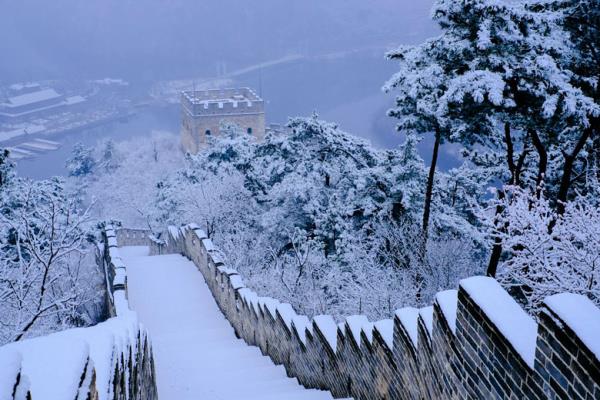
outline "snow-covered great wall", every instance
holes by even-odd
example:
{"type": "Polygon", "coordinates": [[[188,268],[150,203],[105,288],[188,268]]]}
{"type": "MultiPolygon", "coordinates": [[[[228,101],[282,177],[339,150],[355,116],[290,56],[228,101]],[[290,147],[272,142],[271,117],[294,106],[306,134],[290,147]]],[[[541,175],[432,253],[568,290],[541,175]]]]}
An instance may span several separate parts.
{"type": "Polygon", "coordinates": [[[245,286],[242,277],[224,264],[222,257],[203,231],[193,224],[180,228],[170,228],[159,238],[146,239],[141,231],[122,229],[117,233],[119,245],[150,245],[152,255],[179,253],[193,261],[203,275],[219,307],[238,335],[250,345],[257,346],[277,364],[283,364],[289,376],[297,377],[299,382],[308,388],[328,389],[336,397],[352,397],[356,399],[483,398],[580,398],[585,399],[600,398],[600,310],[588,299],[580,295],[560,294],[547,298],[538,323],[522,310],[516,301],[492,278],[476,277],[462,280],[458,289],[438,293],[432,306],[420,309],[404,308],[396,311],[391,319],[371,323],[365,316],[348,316],[344,323],[338,324],[329,316],[318,316],[311,319],[295,313],[291,306],[267,297],[261,297],[245,286]]]}
{"type": "Polygon", "coordinates": [[[136,314],[131,310],[127,299],[126,270],[118,251],[115,233],[111,228],[104,230],[103,245],[98,248],[97,259],[104,270],[108,289],[106,293],[108,309],[111,315],[110,319],[93,327],[72,329],[45,336],[13,343],[0,347],[0,400],[54,400],[73,399],[78,400],[157,399],[157,394],[152,346],[146,332],[139,324],[136,314]]]}
{"type": "Polygon", "coordinates": [[[125,399],[157,400],[157,383],[151,342],[129,305],[127,271],[119,252],[122,246],[148,246],[152,255],[180,254],[190,259],[202,274],[216,303],[239,337],[250,345],[256,346],[276,364],[284,366],[288,375],[306,387],[329,390],[335,398],[375,399],[532,398],[600,399],[600,310],[588,299],[580,295],[562,294],[548,297],[537,322],[521,309],[517,302],[492,278],[474,277],[462,280],[458,289],[438,293],[432,306],[420,309],[404,308],[396,311],[391,319],[371,322],[364,316],[349,316],[339,325],[327,314],[310,319],[295,313],[291,306],[267,297],[261,297],[245,286],[241,275],[225,265],[222,255],[202,230],[193,224],[179,228],[171,227],[157,239],[144,230],[106,228],[96,259],[106,274],[107,304],[112,318],[93,327],[69,330],[0,347],[0,400],[125,399]]]}

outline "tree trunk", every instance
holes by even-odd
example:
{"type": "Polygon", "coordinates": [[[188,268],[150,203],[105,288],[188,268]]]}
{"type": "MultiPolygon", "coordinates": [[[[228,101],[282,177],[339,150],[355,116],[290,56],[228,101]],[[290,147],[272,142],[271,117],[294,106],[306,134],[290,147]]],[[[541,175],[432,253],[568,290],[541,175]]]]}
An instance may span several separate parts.
{"type": "MultiPolygon", "coordinates": [[[[427,184],[422,225],[422,237],[421,239],[419,256],[423,265],[427,264],[426,256],[427,252],[428,230],[431,210],[431,206],[436,167],[441,139],[441,131],[439,127],[437,127],[435,133],[435,139],[427,184]]],[[[415,278],[417,287],[416,298],[418,303],[422,297],[421,289],[421,285],[423,281],[423,277],[418,271],[415,278]]]]}
{"type": "Polygon", "coordinates": [[[536,193],[538,197],[541,195],[541,185],[543,181],[546,174],[547,169],[548,157],[547,152],[536,131],[532,129],[529,129],[528,133],[537,152],[539,157],[538,174],[536,180],[536,193]]]}
{"type": "Polygon", "coordinates": [[[526,137],[524,142],[523,144],[523,148],[519,157],[517,161],[515,175],[515,180],[514,184],[517,186],[521,187],[521,179],[520,177],[524,167],[526,158],[529,152],[529,144],[528,137],[526,137]]]}
{"type": "MultiPolygon", "coordinates": [[[[502,246],[502,240],[498,235],[494,239],[494,243],[491,254],[486,273],[486,275],[491,277],[495,277],[497,272],[497,268],[501,257],[503,247],[502,246]]],[[[503,207],[501,205],[497,205],[495,212],[496,216],[500,215],[503,211],[503,207]]],[[[505,195],[503,190],[498,190],[498,199],[503,200],[505,195]]],[[[504,227],[500,227],[499,230],[508,228],[506,226],[504,227]]]]}
{"type": "MultiPolygon", "coordinates": [[[[511,176],[509,184],[514,185],[520,185],[520,174],[524,164],[528,151],[527,141],[524,142],[522,151],[516,164],[514,160],[514,147],[511,134],[511,128],[509,123],[505,123],[504,130],[504,139],[506,146],[507,153],[506,155],[508,168],[511,176]]],[[[497,269],[501,258],[503,248],[501,238],[496,235],[494,242],[487,269],[486,276],[495,277],[497,273],[497,269]]],[[[498,216],[503,212],[503,207],[498,205],[495,211],[495,215],[498,216]]],[[[503,190],[498,190],[498,199],[500,200],[504,199],[505,195],[503,190]]],[[[503,226],[498,229],[505,232],[508,227],[503,226]]]]}
{"type": "Polygon", "coordinates": [[[514,148],[512,139],[511,134],[511,128],[509,122],[505,122],[504,129],[504,141],[506,145],[507,158],[507,162],[509,170],[511,176],[510,180],[510,184],[513,185],[516,183],[517,177],[517,173],[515,164],[514,159],[514,148]]]}
{"type": "MultiPolygon", "coordinates": [[[[506,122],[504,126],[504,141],[506,145],[506,151],[507,163],[511,178],[510,179],[509,184],[514,185],[518,182],[518,176],[517,167],[514,161],[514,147],[511,135],[511,130],[510,123],[506,122]]],[[[500,237],[496,236],[494,242],[487,269],[486,276],[495,277],[497,272],[497,268],[501,257],[503,247],[502,246],[502,241],[500,237]]],[[[503,209],[502,205],[498,205],[495,211],[495,215],[498,216],[502,213],[503,209]]],[[[501,200],[504,198],[504,193],[501,189],[498,193],[498,199],[501,200]]]]}
{"type": "Polygon", "coordinates": [[[571,179],[574,165],[577,157],[583,148],[588,139],[592,136],[593,126],[589,126],[582,134],[572,152],[564,155],[565,160],[559,189],[556,200],[557,213],[561,215],[564,213],[569,191],[572,181],[571,179]]]}
{"type": "Polygon", "coordinates": [[[439,128],[437,128],[435,134],[435,140],[431,162],[429,172],[427,184],[425,202],[424,207],[422,227],[423,239],[423,249],[424,251],[428,236],[428,230],[431,210],[431,206],[433,191],[436,167],[441,139],[441,132],[439,128]]]}

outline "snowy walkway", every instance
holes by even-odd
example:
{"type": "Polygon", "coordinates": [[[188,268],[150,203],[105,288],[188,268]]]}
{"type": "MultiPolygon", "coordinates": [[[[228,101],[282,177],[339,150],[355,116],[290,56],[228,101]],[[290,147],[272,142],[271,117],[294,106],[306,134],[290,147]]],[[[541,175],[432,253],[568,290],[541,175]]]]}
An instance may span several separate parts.
{"type": "Polygon", "coordinates": [[[153,341],[159,398],[163,400],[178,400],[273,399],[332,399],[330,393],[306,389],[299,385],[296,380],[287,377],[283,366],[275,366],[269,358],[262,355],[258,348],[246,345],[242,340],[236,338],[230,325],[218,309],[202,276],[193,263],[179,255],[168,255],[148,257],[148,247],[124,247],[119,250],[128,269],[128,283],[130,304],[148,330],[153,341]]]}

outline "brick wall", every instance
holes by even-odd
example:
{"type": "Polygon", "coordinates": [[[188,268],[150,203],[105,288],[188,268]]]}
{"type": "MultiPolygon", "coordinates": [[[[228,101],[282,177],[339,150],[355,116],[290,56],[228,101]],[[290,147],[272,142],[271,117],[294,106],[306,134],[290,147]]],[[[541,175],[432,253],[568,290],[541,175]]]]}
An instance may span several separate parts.
{"type": "Polygon", "coordinates": [[[567,398],[600,399],[600,342],[600,311],[585,297],[574,295],[560,295],[549,298],[537,324],[492,278],[474,277],[461,281],[459,289],[439,293],[432,306],[421,309],[405,308],[395,312],[392,320],[369,322],[365,316],[351,316],[337,326],[329,316],[319,316],[310,321],[304,316],[295,314],[289,305],[267,297],[261,297],[245,286],[238,273],[224,265],[222,257],[202,230],[193,224],[179,229],[170,228],[160,241],[151,244],[156,255],[168,247],[180,252],[194,262],[204,276],[216,302],[239,336],[249,344],[257,346],[277,364],[283,364],[289,374],[306,387],[330,390],[335,397],[352,397],[356,399],[491,398],[567,398]]]}
{"type": "Polygon", "coordinates": [[[148,242],[149,234],[148,230],[144,229],[118,228],[115,232],[117,244],[118,247],[131,246],[148,246],[148,242]]]}
{"type": "Polygon", "coordinates": [[[208,140],[207,131],[213,136],[220,136],[220,127],[222,123],[227,122],[237,124],[243,132],[247,132],[249,127],[251,130],[251,135],[258,140],[262,140],[265,134],[266,126],[264,107],[263,101],[253,101],[250,106],[245,102],[241,102],[234,108],[233,103],[223,103],[220,109],[217,104],[209,104],[206,109],[201,105],[193,105],[182,95],[182,107],[181,144],[183,151],[193,154],[197,153],[201,148],[205,146],[208,140]]]}

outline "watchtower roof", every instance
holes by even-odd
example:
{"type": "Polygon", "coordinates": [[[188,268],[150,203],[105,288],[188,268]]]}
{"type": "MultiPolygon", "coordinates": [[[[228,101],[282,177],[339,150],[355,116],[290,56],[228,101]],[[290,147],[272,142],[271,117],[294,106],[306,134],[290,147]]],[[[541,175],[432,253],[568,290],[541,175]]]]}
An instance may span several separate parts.
{"type": "Polygon", "coordinates": [[[195,105],[200,105],[232,103],[239,103],[246,102],[251,103],[264,101],[251,88],[242,88],[216,89],[193,91],[185,91],[182,93],[184,98],[192,104],[195,105]]]}

